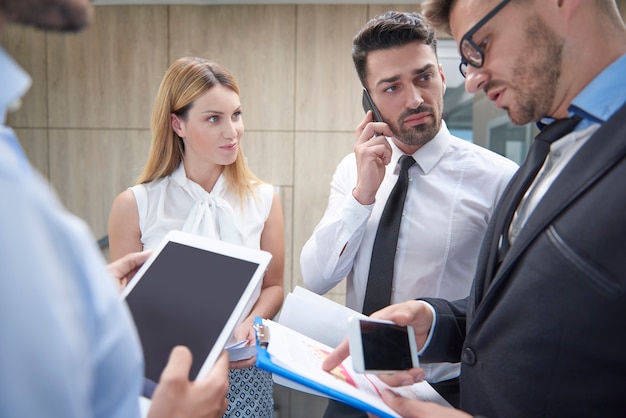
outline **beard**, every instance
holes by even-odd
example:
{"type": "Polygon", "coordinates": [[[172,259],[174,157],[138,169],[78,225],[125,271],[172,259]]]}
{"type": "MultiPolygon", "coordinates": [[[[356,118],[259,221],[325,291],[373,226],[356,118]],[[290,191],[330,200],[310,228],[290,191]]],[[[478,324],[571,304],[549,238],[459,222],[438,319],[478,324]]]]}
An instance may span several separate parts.
{"type": "Polygon", "coordinates": [[[396,123],[390,126],[396,138],[403,143],[413,146],[421,146],[431,141],[437,134],[441,127],[441,112],[433,106],[427,105],[422,105],[415,109],[410,109],[402,113],[399,117],[396,123]],[[405,127],[403,123],[407,118],[413,115],[426,112],[432,114],[432,120],[419,125],[409,127],[405,127]]]}
{"type": "MultiPolygon", "coordinates": [[[[527,43],[514,68],[512,80],[515,80],[515,86],[509,86],[516,94],[513,105],[505,108],[511,120],[514,124],[520,125],[539,120],[543,117],[548,115],[555,99],[558,83],[561,73],[563,42],[544,22],[540,16],[533,16],[526,23],[526,33],[527,43]]],[[[492,86],[488,86],[487,91],[492,86]]]]}
{"type": "Polygon", "coordinates": [[[0,9],[7,16],[9,21],[35,27],[41,29],[48,30],[71,31],[77,31],[83,28],[90,22],[93,10],[90,0],[0,0],[0,9]]]}

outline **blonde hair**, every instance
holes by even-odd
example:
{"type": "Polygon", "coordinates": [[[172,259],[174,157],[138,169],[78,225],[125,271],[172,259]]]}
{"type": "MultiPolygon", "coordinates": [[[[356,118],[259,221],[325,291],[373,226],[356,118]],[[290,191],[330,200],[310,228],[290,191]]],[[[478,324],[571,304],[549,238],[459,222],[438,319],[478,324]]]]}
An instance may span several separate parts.
{"type": "MultiPolygon", "coordinates": [[[[169,175],[177,169],[183,159],[184,151],[184,145],[182,139],[174,132],[171,122],[171,113],[184,120],[188,118],[188,111],[192,106],[195,99],[216,85],[220,85],[230,88],[239,95],[240,91],[234,76],[227,70],[216,63],[198,57],[183,57],[172,63],[166,72],[161,82],[155,101],[151,117],[151,125],[152,139],[147,161],[142,172],[137,180],[138,184],[149,182],[169,175]]],[[[248,193],[254,194],[253,185],[263,182],[255,176],[246,164],[242,148],[239,146],[235,163],[224,167],[224,175],[227,185],[235,191],[242,201],[248,193]]]]}

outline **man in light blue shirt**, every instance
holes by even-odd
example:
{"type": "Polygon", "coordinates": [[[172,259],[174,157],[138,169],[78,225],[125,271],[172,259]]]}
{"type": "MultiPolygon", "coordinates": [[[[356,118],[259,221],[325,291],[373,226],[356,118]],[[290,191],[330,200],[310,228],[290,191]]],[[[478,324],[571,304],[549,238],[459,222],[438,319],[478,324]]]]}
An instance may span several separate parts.
{"type": "MultiPolygon", "coordinates": [[[[140,416],[139,396],[142,388],[143,363],[139,340],[128,311],[121,302],[114,282],[132,274],[147,259],[148,253],[133,254],[110,265],[108,273],[95,241],[84,222],[67,212],[60,204],[47,184],[29,164],[12,129],[4,125],[6,112],[12,109],[31,84],[30,77],[0,48],[0,224],[0,417],[123,418],[140,416]]],[[[222,356],[210,374],[195,383],[188,380],[191,357],[187,348],[177,347],[173,352],[152,400],[149,417],[220,417],[227,406],[228,370],[227,356],[222,356]]],[[[88,22],[93,10],[87,0],[5,0],[0,3],[0,30],[8,20],[49,29],[78,29],[88,22]]]]}

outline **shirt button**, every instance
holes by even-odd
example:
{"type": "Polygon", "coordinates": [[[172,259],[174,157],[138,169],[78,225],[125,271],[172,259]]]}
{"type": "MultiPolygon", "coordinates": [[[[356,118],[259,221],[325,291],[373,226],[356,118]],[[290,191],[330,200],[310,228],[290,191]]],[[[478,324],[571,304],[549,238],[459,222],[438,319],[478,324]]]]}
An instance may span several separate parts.
{"type": "Polygon", "coordinates": [[[462,361],[466,364],[470,366],[474,365],[475,364],[477,359],[474,350],[470,347],[466,347],[463,352],[462,355],[462,361]]]}

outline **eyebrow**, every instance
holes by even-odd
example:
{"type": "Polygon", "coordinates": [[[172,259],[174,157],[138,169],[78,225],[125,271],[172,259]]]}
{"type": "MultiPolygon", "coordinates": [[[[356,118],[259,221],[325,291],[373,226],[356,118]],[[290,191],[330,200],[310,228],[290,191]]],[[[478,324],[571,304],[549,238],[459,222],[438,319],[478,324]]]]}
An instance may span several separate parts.
{"type": "MultiPolygon", "coordinates": [[[[435,68],[435,64],[431,63],[429,63],[423,67],[412,71],[412,75],[419,75],[424,73],[435,68]]],[[[384,83],[391,83],[396,81],[400,79],[400,78],[401,77],[396,75],[385,79],[379,80],[376,84],[377,86],[384,83]]]]}
{"type": "MultiPolygon", "coordinates": [[[[221,115],[225,114],[225,112],[214,110],[209,110],[211,109],[207,110],[201,111],[201,114],[210,114],[208,113],[221,115]]],[[[236,108],[233,113],[242,110],[242,106],[240,106],[236,108]]]]}

